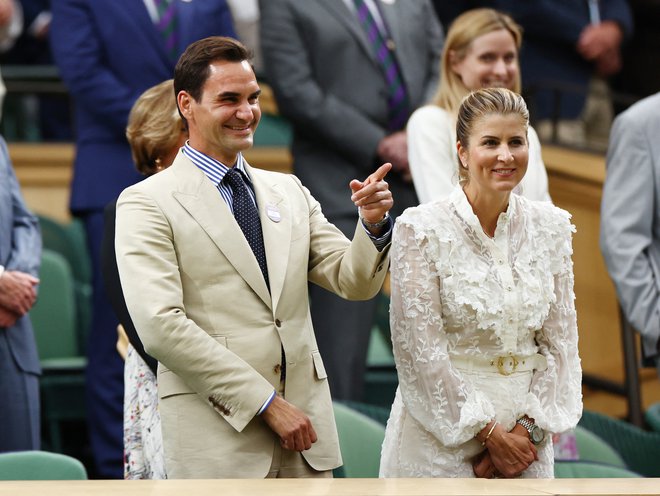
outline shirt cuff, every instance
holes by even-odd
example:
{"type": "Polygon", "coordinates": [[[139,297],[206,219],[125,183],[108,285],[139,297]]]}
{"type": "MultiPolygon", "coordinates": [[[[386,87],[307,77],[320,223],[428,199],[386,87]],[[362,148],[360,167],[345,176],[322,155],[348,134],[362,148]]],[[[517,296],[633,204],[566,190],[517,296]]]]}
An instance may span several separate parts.
{"type": "Polygon", "coordinates": [[[392,218],[388,216],[388,223],[383,227],[387,229],[384,234],[379,237],[372,235],[368,228],[361,222],[362,226],[366,233],[369,237],[378,251],[382,251],[385,247],[390,242],[393,228],[393,222],[392,218]]]}
{"type": "Polygon", "coordinates": [[[4,273],[5,269],[5,267],[1,265],[0,266],[0,279],[4,273]]]}
{"type": "Polygon", "coordinates": [[[261,415],[271,403],[276,395],[276,391],[274,390],[262,406],[257,413],[257,415],[261,415]]]}

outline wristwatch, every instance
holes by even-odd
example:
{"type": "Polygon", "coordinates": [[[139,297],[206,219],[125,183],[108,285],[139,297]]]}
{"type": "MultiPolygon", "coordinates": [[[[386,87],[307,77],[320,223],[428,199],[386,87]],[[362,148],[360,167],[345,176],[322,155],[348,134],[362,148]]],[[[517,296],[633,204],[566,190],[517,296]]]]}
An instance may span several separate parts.
{"type": "Polygon", "coordinates": [[[545,437],[545,432],[542,428],[535,424],[532,420],[527,417],[522,417],[517,420],[517,423],[524,427],[528,431],[531,442],[535,445],[539,445],[544,441],[545,437]]]}
{"type": "Polygon", "coordinates": [[[368,229],[379,229],[389,223],[390,215],[389,217],[389,212],[386,212],[384,216],[380,221],[373,223],[366,221],[364,218],[360,217],[362,224],[368,229]]]}

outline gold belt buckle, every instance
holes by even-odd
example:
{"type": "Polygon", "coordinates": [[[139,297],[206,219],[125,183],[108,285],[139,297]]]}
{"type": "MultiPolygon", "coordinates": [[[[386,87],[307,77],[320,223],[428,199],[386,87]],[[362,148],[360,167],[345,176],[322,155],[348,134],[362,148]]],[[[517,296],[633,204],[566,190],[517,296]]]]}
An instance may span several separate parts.
{"type": "Polygon", "coordinates": [[[498,372],[502,375],[506,376],[510,375],[515,372],[519,363],[515,356],[502,356],[498,358],[497,365],[498,372]]]}

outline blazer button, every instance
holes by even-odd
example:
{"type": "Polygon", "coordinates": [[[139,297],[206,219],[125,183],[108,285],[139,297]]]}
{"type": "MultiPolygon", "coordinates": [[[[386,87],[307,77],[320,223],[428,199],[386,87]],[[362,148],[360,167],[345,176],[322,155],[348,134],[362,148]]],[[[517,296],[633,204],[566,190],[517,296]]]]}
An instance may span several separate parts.
{"type": "Polygon", "coordinates": [[[281,321],[278,319],[276,319],[275,322],[275,324],[278,328],[281,327],[281,321]]]}
{"type": "Polygon", "coordinates": [[[273,369],[273,371],[276,375],[280,375],[281,370],[281,366],[280,364],[276,364],[273,369]]]}

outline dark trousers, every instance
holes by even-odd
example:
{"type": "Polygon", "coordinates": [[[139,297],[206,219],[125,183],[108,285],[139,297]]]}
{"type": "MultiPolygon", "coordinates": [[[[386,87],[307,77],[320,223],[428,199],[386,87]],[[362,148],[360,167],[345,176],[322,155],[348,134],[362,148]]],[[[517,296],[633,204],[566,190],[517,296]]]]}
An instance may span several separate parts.
{"type": "Polygon", "coordinates": [[[87,417],[91,448],[98,478],[123,479],[123,363],[116,349],[118,321],[107,298],[101,275],[100,262],[100,250],[103,233],[103,210],[86,211],[81,217],[85,226],[92,265],[93,277],[93,300],[92,321],[87,342],[87,352],[88,362],[86,380],[87,406],[87,417]]]}

